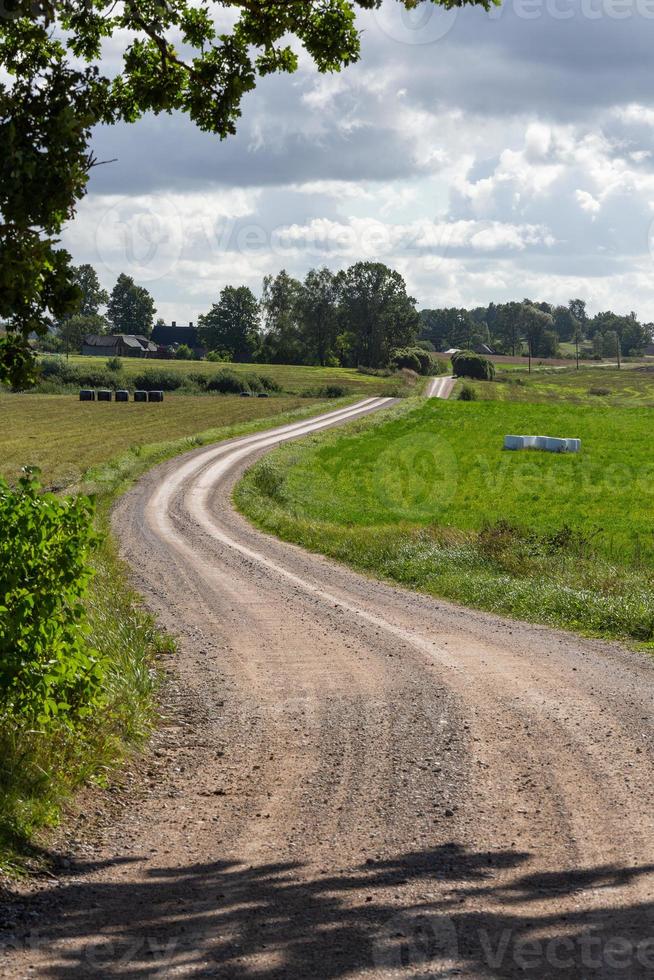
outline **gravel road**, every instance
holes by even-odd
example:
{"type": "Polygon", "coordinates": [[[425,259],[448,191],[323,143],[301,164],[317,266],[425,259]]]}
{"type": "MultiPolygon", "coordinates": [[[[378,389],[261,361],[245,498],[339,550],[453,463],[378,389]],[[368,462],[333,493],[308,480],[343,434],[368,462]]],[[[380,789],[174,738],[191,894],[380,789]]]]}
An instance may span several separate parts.
{"type": "Polygon", "coordinates": [[[374,399],[339,413],[196,451],[155,468],[120,500],[113,521],[138,589],[164,625],[179,638],[179,652],[167,662],[165,719],[148,755],[133,765],[131,778],[116,796],[109,820],[98,810],[93,847],[80,830],[60,879],[17,895],[16,925],[6,941],[0,972],[6,977],[222,977],[237,980],[376,977],[654,977],[652,722],[653,665],[649,657],[619,647],[475,612],[374,581],[256,531],[231,508],[231,491],[245,468],[275,444],[386,406],[388,400],[374,399]]]}
{"type": "Polygon", "coordinates": [[[455,383],[456,379],[450,376],[440,376],[430,380],[425,393],[427,398],[440,398],[445,399],[449,398],[455,383]]]}

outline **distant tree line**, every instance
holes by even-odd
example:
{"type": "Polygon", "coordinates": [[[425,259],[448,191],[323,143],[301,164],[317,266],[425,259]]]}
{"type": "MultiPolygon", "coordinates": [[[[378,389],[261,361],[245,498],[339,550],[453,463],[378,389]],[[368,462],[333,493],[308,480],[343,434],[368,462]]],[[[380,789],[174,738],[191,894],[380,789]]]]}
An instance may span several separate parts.
{"type": "MultiPolygon", "coordinates": [[[[624,315],[608,311],[588,316],[584,299],[571,299],[566,306],[525,300],[467,308],[417,309],[401,274],[380,262],[358,262],[336,273],[325,267],[310,270],[301,281],[284,270],[264,278],[260,300],[248,286],[225,285],[211,309],[198,319],[200,343],[218,359],[248,362],[380,367],[398,363],[398,352],[411,351],[407,363],[416,362],[416,348],[439,351],[457,348],[476,350],[486,345],[502,354],[530,354],[539,358],[558,357],[561,343],[574,343],[586,357],[640,356],[652,339],[654,324],[640,322],[634,312],[624,315]]],[[[95,268],[85,263],[72,271],[83,298],[78,312],[60,319],[56,335],[49,337],[50,349],[80,350],[86,334],[121,333],[151,336],[156,308],[150,293],[125,274],[120,274],[110,294],[101,287],[95,268]]],[[[192,357],[192,351],[183,348],[178,356],[192,357]]]]}
{"type": "MultiPolygon", "coordinates": [[[[208,312],[199,318],[198,331],[202,345],[222,360],[253,362],[384,367],[390,363],[396,351],[413,347],[421,327],[415,299],[409,296],[402,275],[379,262],[361,262],[335,273],[327,268],[311,269],[301,282],[284,271],[264,278],[261,299],[257,298],[248,286],[225,286],[208,312]]],[[[50,347],[80,349],[86,334],[121,333],[151,335],[155,313],[154,301],[147,290],[122,273],[110,294],[101,288],[95,269],[89,264],[74,268],[76,282],[84,295],[79,313],[60,319],[57,336],[50,338],[50,347]]],[[[184,349],[183,356],[192,354],[184,349]]]]}
{"type": "Polygon", "coordinates": [[[399,273],[378,262],[359,262],[344,271],[335,273],[325,267],[310,270],[302,281],[291,276],[284,270],[275,276],[265,276],[260,302],[247,286],[226,286],[209,312],[199,318],[200,337],[205,347],[235,361],[254,361],[274,363],[386,367],[397,349],[409,347],[415,343],[421,326],[414,299],[407,294],[406,284],[399,273]]]}
{"type": "Polygon", "coordinates": [[[634,312],[622,316],[609,310],[591,317],[587,314],[585,300],[571,299],[566,306],[525,299],[521,302],[491,303],[487,307],[424,309],[420,311],[421,329],[420,338],[441,352],[451,348],[477,349],[484,344],[504,354],[516,355],[530,352],[532,356],[544,358],[559,356],[561,342],[584,345],[586,351],[596,357],[640,356],[652,339],[654,324],[640,322],[634,312]]]}

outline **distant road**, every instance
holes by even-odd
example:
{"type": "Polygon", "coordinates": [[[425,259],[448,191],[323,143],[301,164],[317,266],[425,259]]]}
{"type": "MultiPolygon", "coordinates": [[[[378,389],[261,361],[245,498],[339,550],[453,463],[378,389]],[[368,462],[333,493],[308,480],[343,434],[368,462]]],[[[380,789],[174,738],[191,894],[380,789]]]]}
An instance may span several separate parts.
{"type": "Polygon", "coordinates": [[[440,398],[445,399],[449,398],[455,382],[455,378],[448,376],[434,377],[429,383],[427,387],[426,394],[426,398],[440,398]]]}

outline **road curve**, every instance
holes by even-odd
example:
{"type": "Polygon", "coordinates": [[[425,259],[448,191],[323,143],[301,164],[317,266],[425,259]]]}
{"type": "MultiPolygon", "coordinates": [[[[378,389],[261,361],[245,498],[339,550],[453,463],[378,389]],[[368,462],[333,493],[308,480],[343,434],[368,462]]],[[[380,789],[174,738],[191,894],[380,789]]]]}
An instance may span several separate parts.
{"type": "Polygon", "coordinates": [[[434,377],[428,384],[425,394],[427,398],[440,398],[445,399],[449,398],[455,383],[455,378],[451,376],[441,376],[439,377],[434,377]]]}
{"type": "Polygon", "coordinates": [[[113,520],[138,589],[163,623],[179,637],[179,654],[167,661],[169,702],[165,722],[143,764],[139,801],[103,830],[93,857],[74,856],[68,883],[30,900],[38,939],[17,938],[2,976],[79,977],[351,978],[356,977],[652,977],[654,969],[653,665],[649,659],[616,646],[471,611],[362,577],[330,561],[263,535],[233,511],[231,489],[246,467],[272,446],[385,406],[378,398],[320,418],[203,449],[158,466],[121,499],[113,520]]]}

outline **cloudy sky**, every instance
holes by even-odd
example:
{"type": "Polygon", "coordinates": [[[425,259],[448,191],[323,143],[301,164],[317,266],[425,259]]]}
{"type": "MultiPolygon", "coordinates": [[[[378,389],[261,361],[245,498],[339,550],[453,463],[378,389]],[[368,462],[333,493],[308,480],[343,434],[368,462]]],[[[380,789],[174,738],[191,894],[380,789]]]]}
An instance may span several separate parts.
{"type": "Polygon", "coordinates": [[[100,130],[93,146],[98,158],[118,160],[94,170],[88,195],[63,239],[77,262],[93,262],[107,288],[123,270],[149,288],[164,319],[188,322],[207,310],[225,284],[248,284],[259,294],[263,275],[283,268],[300,277],[312,266],[344,267],[361,258],[381,260],[401,271],[420,306],[473,305],[525,297],[565,303],[571,296],[585,297],[591,310],[637,311],[643,319],[654,320],[654,0],[508,0],[500,10],[463,9],[449,13],[426,8],[408,16],[394,0],[387,0],[382,10],[359,18],[364,40],[361,63],[334,76],[319,76],[305,60],[298,74],[267,79],[246,101],[238,135],[225,142],[199,132],[183,118],[148,117],[135,126],[100,130]]]}

